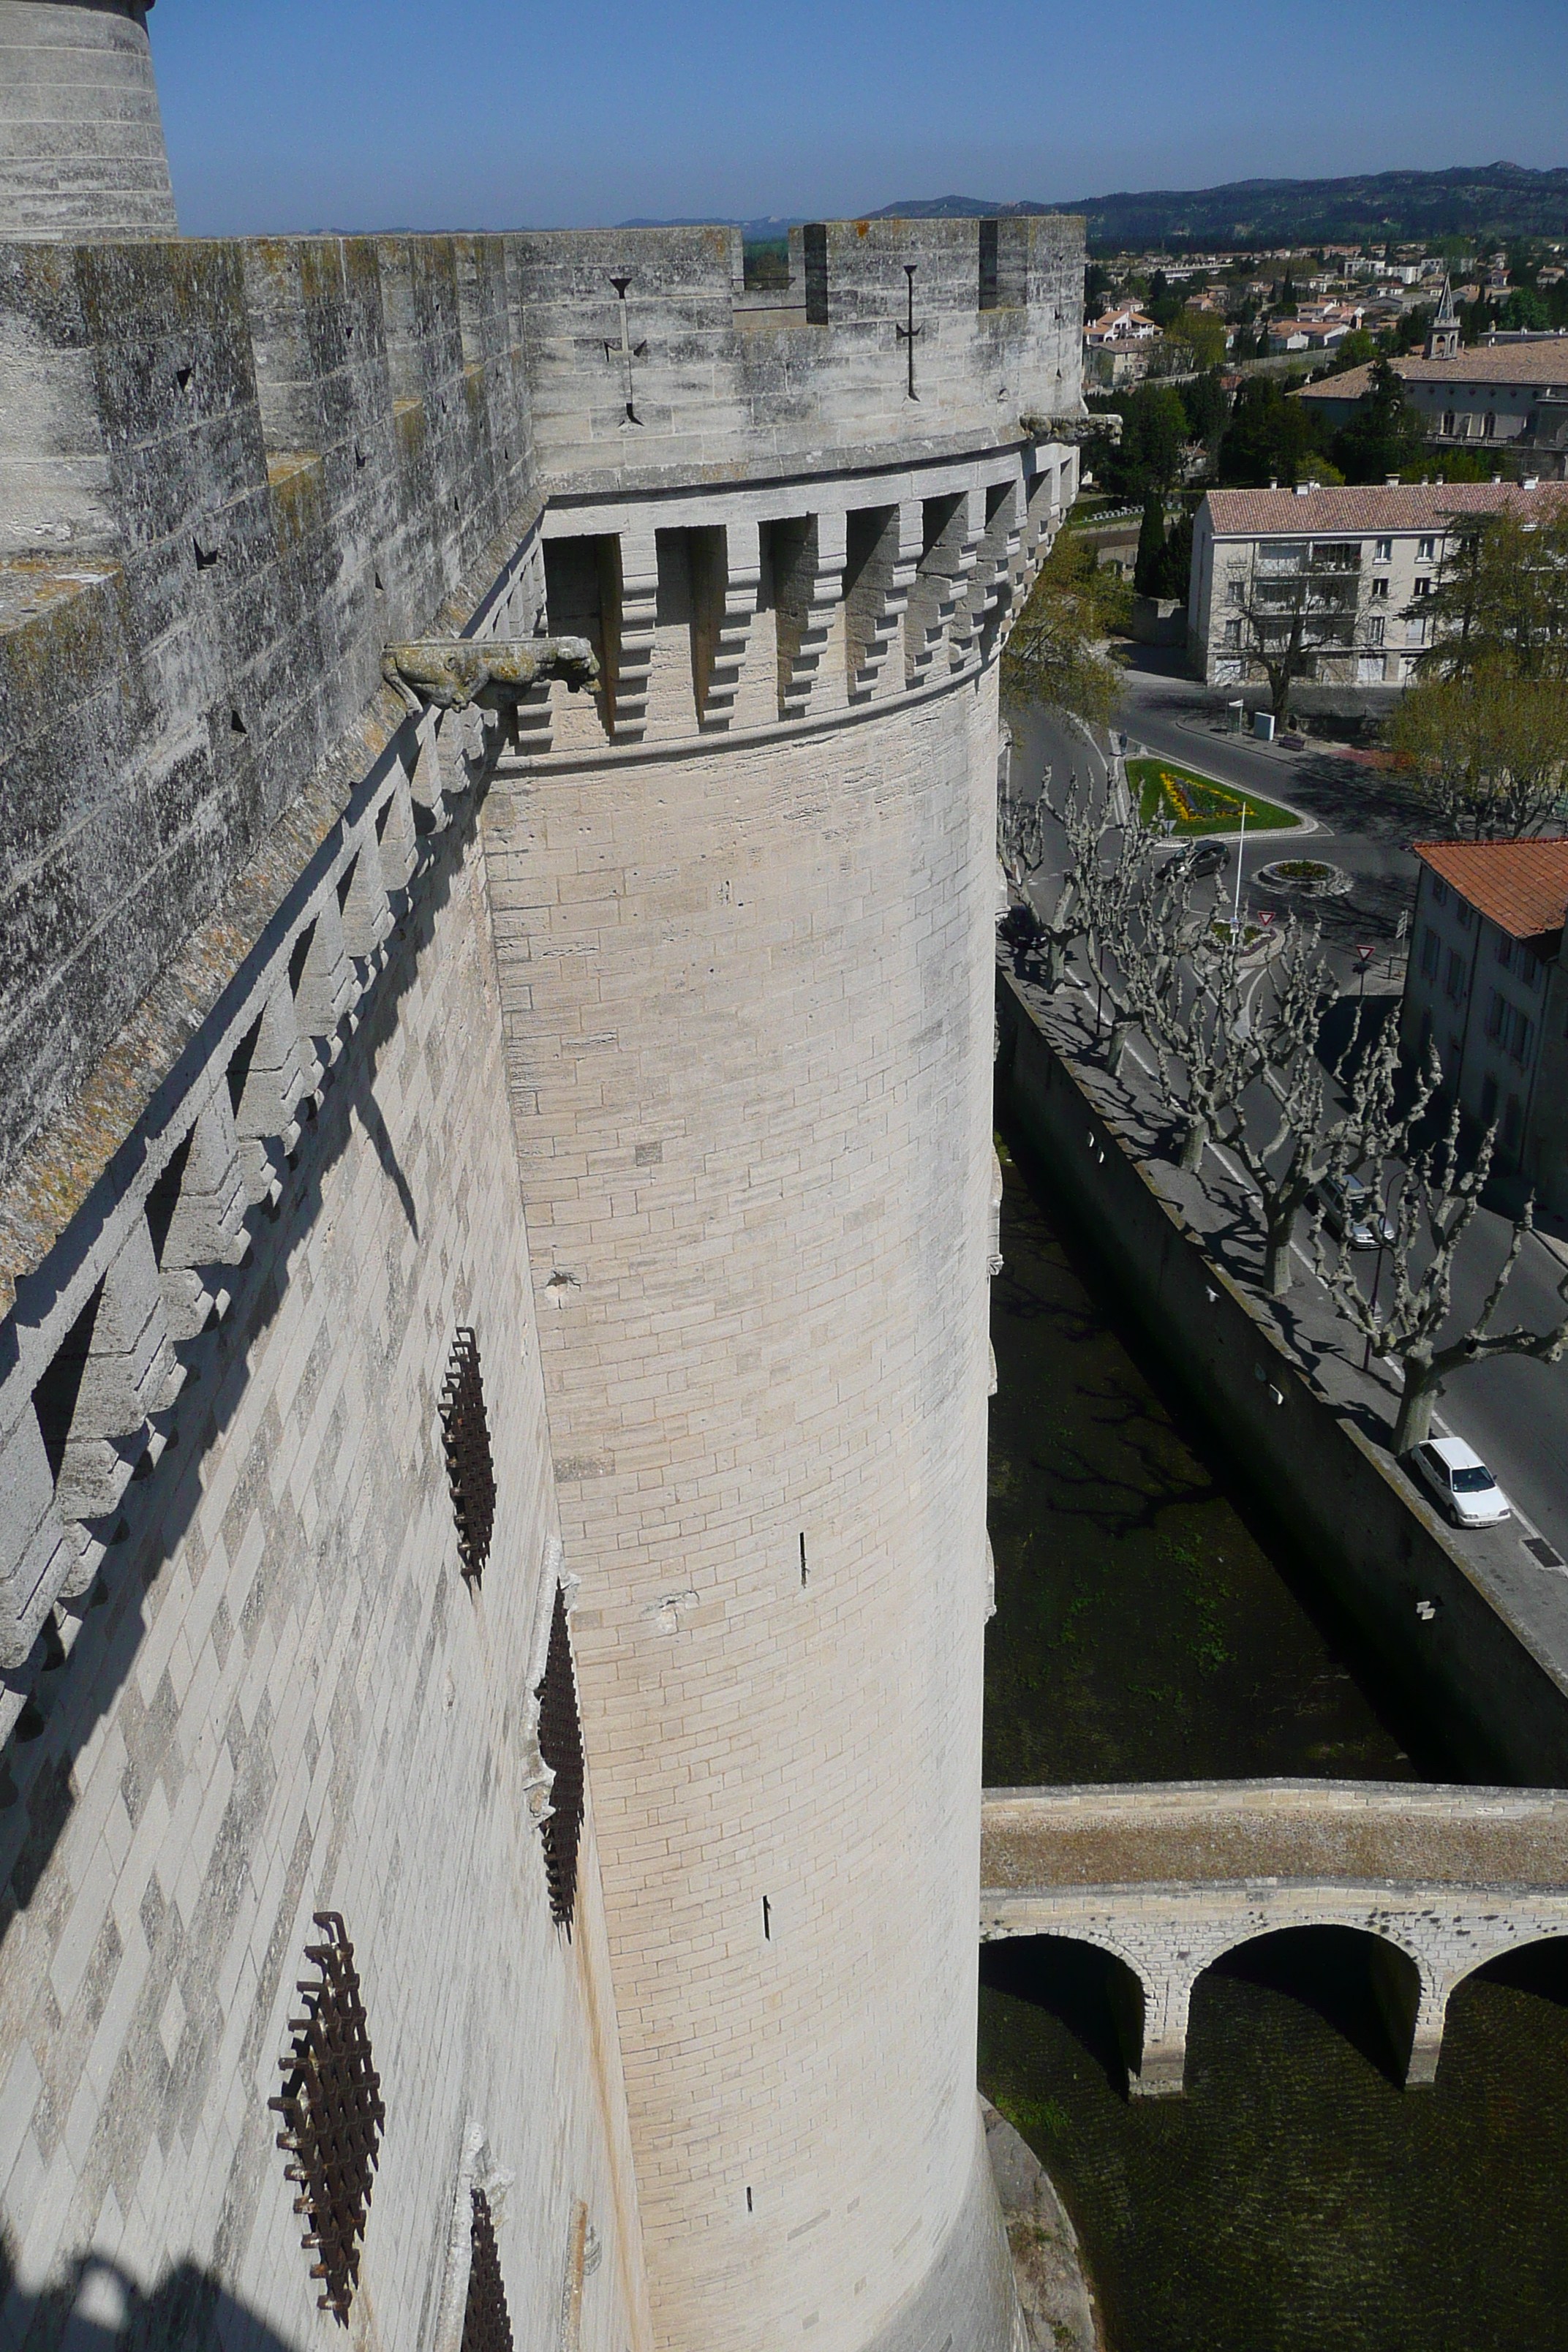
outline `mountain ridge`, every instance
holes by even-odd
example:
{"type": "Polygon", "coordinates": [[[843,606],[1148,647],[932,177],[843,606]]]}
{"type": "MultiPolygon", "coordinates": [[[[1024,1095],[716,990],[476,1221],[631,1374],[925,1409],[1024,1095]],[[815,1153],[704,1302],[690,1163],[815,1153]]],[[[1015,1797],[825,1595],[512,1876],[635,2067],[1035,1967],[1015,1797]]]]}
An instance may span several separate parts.
{"type": "MultiPolygon", "coordinates": [[[[1326,238],[1429,239],[1449,235],[1568,236],[1568,167],[1523,167],[1506,162],[1429,171],[1403,170],[1313,179],[1251,178],[1200,189],[1126,191],[1047,203],[1026,199],[1000,201],[959,194],[899,200],[862,216],[872,218],[1000,217],[1068,213],[1084,215],[1090,246],[1114,249],[1160,244],[1249,246],[1321,242],[1326,238]]],[[[663,220],[638,218],[618,224],[626,227],[737,225],[753,239],[777,238],[810,215],[758,216],[735,223],[716,215],[663,220]]]]}

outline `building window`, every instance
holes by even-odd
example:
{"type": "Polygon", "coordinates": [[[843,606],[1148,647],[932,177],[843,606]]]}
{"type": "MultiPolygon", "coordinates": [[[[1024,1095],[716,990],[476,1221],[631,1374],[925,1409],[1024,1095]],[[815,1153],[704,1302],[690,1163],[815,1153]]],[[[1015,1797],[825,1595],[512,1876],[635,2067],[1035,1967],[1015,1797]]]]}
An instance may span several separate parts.
{"type": "Polygon", "coordinates": [[[1471,926],[1473,919],[1473,910],[1468,902],[1460,901],[1457,908],[1457,921],[1460,931],[1468,931],[1471,926]]]}
{"type": "Polygon", "coordinates": [[[1432,562],[1435,556],[1435,539],[1429,536],[1419,538],[1417,548],[1417,562],[1432,562]]]}
{"type": "MultiPolygon", "coordinates": [[[[1428,578],[1419,577],[1414,583],[1414,595],[1418,599],[1430,593],[1431,583],[1428,578]]],[[[1423,621],[1422,627],[1426,625],[1423,621]]]]}
{"type": "Polygon", "coordinates": [[[296,2210],[307,2220],[302,2243],[314,2256],[310,2274],[322,2284],[317,2304],[346,2326],[357,2281],[361,2248],[385,2116],[371,2051],[353,1946],[340,1915],[313,1914],[323,1939],[306,1948],[305,1958],[317,1972],[316,1980],[299,1984],[304,2016],[290,2021],[293,2045],[282,2063],[283,2091],[267,2104],[283,2118],[278,2142],[288,2153],[287,2178],[297,2186],[296,2210]]]}
{"type": "Polygon", "coordinates": [[[1451,950],[1448,955],[1446,980],[1446,992],[1450,1000],[1458,1003],[1462,996],[1466,970],[1466,961],[1459,951],[1451,950]]]}
{"type": "Polygon", "coordinates": [[[1488,1034],[1512,1061],[1522,1065],[1529,1060],[1533,1043],[1534,1022],[1511,1002],[1494,992],[1490,998],[1486,1026],[1488,1034]]]}
{"type": "Polygon", "coordinates": [[[1423,976],[1429,980],[1434,979],[1437,971],[1439,958],[1439,943],[1436,932],[1429,925],[1423,929],[1420,961],[1423,976]]]}
{"type": "Polygon", "coordinates": [[[1226,650],[1234,651],[1241,649],[1242,623],[1239,617],[1226,620],[1224,630],[1224,646],[1226,650]]]}
{"type": "Polygon", "coordinates": [[[440,1401],[447,1464],[464,1579],[479,1583],[489,1556],[495,1513],[496,1491],[477,1339],[472,1329],[460,1326],[454,1339],[440,1401]]]}
{"type": "Polygon", "coordinates": [[[1383,615],[1374,615],[1368,618],[1364,625],[1365,642],[1370,647],[1381,647],[1384,643],[1385,625],[1383,615]]]}
{"type": "Polygon", "coordinates": [[[513,2352],[513,2337],[488,2200],[483,2189],[471,2189],[472,2210],[469,2273],[460,2352],[513,2352]]]}
{"type": "Polygon", "coordinates": [[[1441,430],[1444,437],[1455,437],[1455,412],[1447,411],[1443,414],[1441,430]]]}
{"type": "Polygon", "coordinates": [[[1390,581],[1386,578],[1374,578],[1371,584],[1371,594],[1373,599],[1379,601],[1386,601],[1390,594],[1390,581]]]}
{"type": "Polygon", "coordinates": [[[1434,905],[1439,908],[1447,904],[1448,894],[1448,885],[1439,877],[1433,876],[1431,886],[1431,898],[1434,905]]]}
{"type": "Polygon", "coordinates": [[[1384,563],[1391,562],[1393,550],[1392,538],[1382,538],[1375,541],[1374,562],[1384,563]]]}
{"type": "Polygon", "coordinates": [[[545,1671],[535,1693],[540,1706],[538,1738],[540,1752],[553,1775],[549,1814],[541,1824],[552,1917],[570,1933],[574,1914],[578,1849],[584,1806],[584,1761],[564,1593],[557,1584],[545,1671]]]}

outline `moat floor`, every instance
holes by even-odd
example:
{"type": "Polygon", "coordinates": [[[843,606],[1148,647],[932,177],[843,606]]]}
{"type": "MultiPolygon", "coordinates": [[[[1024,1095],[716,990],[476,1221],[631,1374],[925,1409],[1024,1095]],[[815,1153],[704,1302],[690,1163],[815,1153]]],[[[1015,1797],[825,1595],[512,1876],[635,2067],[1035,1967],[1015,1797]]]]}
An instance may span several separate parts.
{"type": "MultiPolygon", "coordinates": [[[[1198,1982],[1183,2101],[1130,2104],[1112,2019],[1105,1959],[1088,1948],[1053,1940],[988,1946],[982,1953],[980,2086],[1044,2159],[1077,2228],[1114,2352],[1568,2352],[1568,2234],[1561,2226],[1562,2183],[1568,2180],[1568,1949],[1544,1945],[1468,1982],[1455,1994],[1436,2088],[1399,2089],[1359,1937],[1327,1929],[1248,1946],[1198,1982]]],[[[1100,1277],[1005,1152],[1004,1272],[994,1286],[992,1518],[999,1602],[988,1645],[985,1775],[987,1785],[1270,1774],[1411,1778],[1410,1743],[1423,1776],[1444,1776],[1441,1750],[1365,1691],[1300,1563],[1235,1486],[1209,1441],[1145,1375],[1093,1288],[1100,1277]]]]}
{"type": "Polygon", "coordinates": [[[1414,1777],[1402,1741],[1356,1681],[1321,1613],[1310,1613],[1245,1515],[1247,1506],[1195,1430],[1180,1426],[1087,1283],[1095,1279],[1004,1144],[1004,1271],[994,1285],[992,1327],[1000,1384],[991,1408],[990,1530],[996,1564],[997,1611],[988,1639],[984,1765],[985,1785],[1300,1775],[1392,1780],[1414,1777]]]}

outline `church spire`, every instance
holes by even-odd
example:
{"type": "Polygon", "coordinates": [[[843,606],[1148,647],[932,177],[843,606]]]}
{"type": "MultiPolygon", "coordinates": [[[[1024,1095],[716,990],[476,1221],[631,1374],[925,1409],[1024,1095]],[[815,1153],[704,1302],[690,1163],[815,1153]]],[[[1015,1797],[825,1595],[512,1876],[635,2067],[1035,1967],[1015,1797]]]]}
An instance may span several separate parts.
{"type": "Polygon", "coordinates": [[[1446,271],[1437,308],[1426,340],[1426,355],[1428,359],[1450,360],[1458,357],[1459,347],[1459,328],[1454,306],[1449,276],[1446,271]]]}

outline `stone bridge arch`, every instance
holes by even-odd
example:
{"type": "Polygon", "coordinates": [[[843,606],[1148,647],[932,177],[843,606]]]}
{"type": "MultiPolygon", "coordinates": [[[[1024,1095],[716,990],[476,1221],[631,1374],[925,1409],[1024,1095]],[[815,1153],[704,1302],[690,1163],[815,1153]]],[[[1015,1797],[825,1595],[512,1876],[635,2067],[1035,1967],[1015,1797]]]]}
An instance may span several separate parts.
{"type": "Polygon", "coordinates": [[[1314,1889],[1307,1903],[1273,1900],[1275,1890],[1213,1889],[1214,1902],[1194,1901],[1191,1889],[1164,1888],[1163,1904],[1109,1905],[1099,1914],[1051,1917],[1037,1900],[1006,1922],[982,1928],[986,1939],[1047,1937],[1093,1945],[1122,1962],[1142,1990],[1142,2031],[1127,2035],[1128,2088],[1134,2098],[1182,2095],[1193,1994],[1199,1979],[1233,1951],[1276,1936],[1308,1927],[1337,1927],[1364,1937],[1387,1961],[1373,1964],[1373,1987],[1407,2087],[1430,2083],[1435,2076],[1448,1987],[1438,1958],[1408,1923],[1380,1917],[1352,1890],[1314,1889]]]}
{"type": "Polygon", "coordinates": [[[1108,1996],[1117,2048],[1131,2086],[1140,2073],[1152,2002],[1160,1999],[1160,1984],[1145,1976],[1146,1958],[1140,1958],[1126,1941],[1097,1922],[1083,1926],[1069,1922],[983,1937],[983,1941],[1025,1944],[1068,1944],[1098,1953],[1115,1964],[1116,1973],[1108,1979],[1108,1996]]]}
{"type": "Polygon", "coordinates": [[[1436,2078],[1449,1996],[1457,1984],[1505,1952],[1568,1937],[1568,1795],[1547,1791],[1322,1782],[1244,1782],[986,1792],[983,1811],[982,1939],[1048,1935],[1099,1946],[1124,1963],[1143,1989],[1143,2034],[1129,2059],[1129,2090],[1138,2097],[1182,2092],[1193,1987],[1227,1952],[1291,1928],[1339,1927],[1372,1940],[1374,1989],[1409,2088],[1436,2078]]]}

